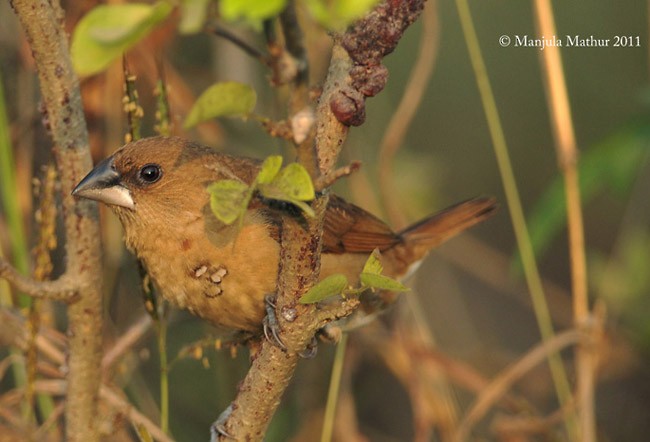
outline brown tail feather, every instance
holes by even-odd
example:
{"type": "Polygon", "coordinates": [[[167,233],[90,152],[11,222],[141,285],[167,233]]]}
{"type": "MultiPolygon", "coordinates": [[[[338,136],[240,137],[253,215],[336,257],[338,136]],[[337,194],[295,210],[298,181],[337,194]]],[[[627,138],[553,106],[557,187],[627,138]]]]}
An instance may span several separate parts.
{"type": "Polygon", "coordinates": [[[413,258],[420,259],[431,249],[435,247],[472,226],[488,218],[495,213],[497,206],[495,198],[491,197],[478,197],[454,205],[443,210],[408,227],[399,233],[408,248],[412,248],[413,258]]]}

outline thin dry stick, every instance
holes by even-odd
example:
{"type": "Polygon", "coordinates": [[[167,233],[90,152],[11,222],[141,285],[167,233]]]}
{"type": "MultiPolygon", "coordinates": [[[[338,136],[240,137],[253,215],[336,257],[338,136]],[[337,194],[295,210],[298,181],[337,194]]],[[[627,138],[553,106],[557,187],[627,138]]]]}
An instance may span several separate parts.
{"type": "Polygon", "coordinates": [[[125,354],[129,350],[150,330],[153,322],[149,314],[145,314],[123,334],[119,338],[109,350],[105,354],[102,360],[102,370],[105,372],[111,368],[119,358],[125,354]]]}
{"type": "Polygon", "coordinates": [[[491,426],[492,432],[501,436],[500,440],[506,440],[520,436],[527,436],[535,433],[539,434],[550,433],[548,431],[563,421],[565,413],[572,411],[573,403],[568,403],[566,408],[559,408],[549,415],[544,417],[528,416],[497,416],[491,426]]]}
{"type": "MultiPolygon", "coordinates": [[[[503,128],[483,57],[467,0],[455,0],[472,65],[491,136],[492,143],[504,188],[511,220],[521,259],[535,314],[542,339],[548,340],[555,334],[543,288],[524,214],[514,173],[510,158],[503,128]]],[[[564,365],[559,355],[552,354],[549,358],[549,366],[558,398],[562,406],[571,399],[571,390],[564,365]]],[[[576,425],[574,416],[567,416],[566,425],[569,434],[573,433],[572,427],[576,425]]]]}
{"type": "MultiPolygon", "coordinates": [[[[558,47],[552,46],[541,54],[544,64],[547,96],[555,138],[559,166],[564,176],[564,186],[566,199],[573,300],[574,325],[582,330],[588,327],[590,316],[588,300],[587,275],[584,238],[584,229],[577,164],[578,155],[571,113],[561,57],[558,47]]],[[[580,426],[576,440],[591,442],[596,441],[594,405],[594,380],[595,358],[594,350],[587,344],[577,346],[576,353],[577,400],[578,405],[580,426]]],[[[555,35],[556,30],[550,0],[535,0],[535,6],[538,30],[541,35],[555,35]]]]}
{"type": "Polygon", "coordinates": [[[78,299],[78,290],[74,280],[69,275],[65,275],[56,280],[50,281],[38,281],[22,275],[6,261],[0,258],[0,277],[6,280],[19,291],[38,299],[47,299],[67,302],[71,302],[78,299]]]}
{"type": "Polygon", "coordinates": [[[431,0],[425,7],[422,16],[423,27],[420,39],[418,55],[400,102],[391,119],[383,138],[379,153],[379,187],[382,201],[384,204],[387,215],[394,228],[401,228],[407,225],[407,220],[400,203],[401,198],[395,191],[394,174],[392,170],[395,155],[403,145],[403,141],[409,127],[423,98],[436,61],[439,43],[439,27],[436,1],[431,0]]]}
{"type": "Polygon", "coordinates": [[[575,344],[584,337],[576,330],[570,330],[559,334],[546,341],[541,343],[512,365],[496,376],[489,386],[485,388],[475,401],[466,414],[458,428],[455,438],[456,441],[461,442],[468,440],[472,428],[500,398],[507,394],[512,385],[537,365],[545,361],[548,355],[558,352],[567,346],[575,344]]]}
{"type": "Polygon", "coordinates": [[[125,400],[107,386],[103,385],[100,391],[100,397],[105,401],[117,409],[121,413],[131,422],[142,426],[157,440],[161,442],[173,442],[172,438],[166,435],[164,431],[125,400]]]}
{"type": "Polygon", "coordinates": [[[46,440],[47,434],[56,423],[63,414],[65,410],[65,403],[61,401],[54,409],[47,419],[38,429],[32,436],[32,440],[46,440]]]}
{"type": "MultiPolygon", "coordinates": [[[[142,425],[157,439],[163,442],[169,442],[174,441],[157,426],[107,386],[102,384],[100,392],[100,397],[123,413],[131,422],[142,425]]],[[[149,316],[143,316],[143,318],[130,328],[107,354],[103,362],[103,368],[107,369],[150,328],[151,322],[149,316]]],[[[26,334],[23,318],[12,315],[7,311],[0,310],[2,322],[8,323],[20,333],[11,335],[12,344],[24,349],[25,341],[21,336],[26,334]]],[[[66,395],[67,387],[66,380],[37,380],[34,385],[35,391],[58,395],[66,395]]],[[[40,352],[45,353],[45,348],[50,358],[60,363],[64,363],[65,355],[53,346],[42,336],[38,336],[36,342],[40,352]]],[[[37,434],[46,431],[58,412],[56,411],[39,430],[37,434]]]]}

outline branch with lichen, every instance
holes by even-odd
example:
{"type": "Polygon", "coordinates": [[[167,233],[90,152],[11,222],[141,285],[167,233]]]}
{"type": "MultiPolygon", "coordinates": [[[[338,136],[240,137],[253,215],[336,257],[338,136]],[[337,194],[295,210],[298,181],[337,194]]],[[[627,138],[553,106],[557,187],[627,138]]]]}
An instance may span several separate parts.
{"type": "Polygon", "coordinates": [[[21,23],[35,60],[47,119],[53,142],[53,149],[60,181],[66,240],[67,268],[65,274],[56,281],[35,283],[20,276],[4,263],[0,269],[2,276],[26,292],[52,297],[58,293],[68,299],[69,343],[66,413],[66,438],[71,441],[94,441],[99,439],[96,422],[100,375],[102,332],[102,311],[101,294],[102,282],[100,237],[96,202],[76,201],[70,192],[92,166],[78,80],[73,70],[68,45],[68,37],[63,25],[63,11],[57,1],[37,0],[13,0],[11,4],[21,23]]]}
{"type": "MultiPolygon", "coordinates": [[[[302,224],[289,217],[283,220],[280,264],[276,305],[276,314],[280,329],[280,337],[287,349],[281,349],[272,343],[265,341],[253,359],[251,368],[240,386],[238,395],[231,405],[231,413],[222,428],[237,440],[262,440],[267,427],[293,374],[301,352],[308,346],[317,331],[329,322],[350,315],[358,305],[358,300],[349,299],[330,306],[304,305],[297,301],[317,281],[320,268],[320,258],[323,217],[328,200],[326,191],[312,205],[316,216],[302,224]]],[[[382,58],[394,49],[406,28],[417,19],[424,5],[423,0],[407,0],[400,3],[384,1],[366,16],[341,35],[334,35],[334,45],[328,74],[314,114],[314,124],[310,134],[297,148],[297,161],[310,171],[313,181],[327,185],[332,182],[332,178],[346,173],[337,170],[335,166],[350,125],[361,125],[365,118],[365,99],[376,94],[384,87],[387,77],[387,70],[381,63],[382,58]]],[[[304,54],[296,21],[292,19],[290,10],[283,14],[281,23],[291,55],[304,54]]],[[[294,115],[310,105],[308,91],[304,84],[305,78],[297,77],[294,81],[288,114],[294,115]]]]}

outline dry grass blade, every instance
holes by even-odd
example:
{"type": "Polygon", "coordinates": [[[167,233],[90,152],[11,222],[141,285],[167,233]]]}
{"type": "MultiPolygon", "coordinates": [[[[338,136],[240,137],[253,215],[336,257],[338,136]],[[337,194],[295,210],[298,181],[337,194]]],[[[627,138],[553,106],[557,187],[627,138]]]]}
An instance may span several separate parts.
{"type": "MultiPolygon", "coordinates": [[[[547,98],[551,115],[559,166],[564,176],[564,185],[566,200],[572,287],[574,322],[577,327],[587,327],[590,315],[588,301],[587,274],[584,236],[584,229],[577,164],[578,153],[561,57],[558,47],[552,45],[542,52],[543,68],[546,82],[547,98]]],[[[578,440],[589,442],[596,441],[594,405],[594,379],[595,357],[592,350],[584,346],[578,346],[576,353],[576,361],[577,395],[580,425],[579,433],[571,436],[578,440]]],[[[535,9],[539,35],[555,35],[555,26],[552,8],[549,0],[535,0],[535,9]]]]}

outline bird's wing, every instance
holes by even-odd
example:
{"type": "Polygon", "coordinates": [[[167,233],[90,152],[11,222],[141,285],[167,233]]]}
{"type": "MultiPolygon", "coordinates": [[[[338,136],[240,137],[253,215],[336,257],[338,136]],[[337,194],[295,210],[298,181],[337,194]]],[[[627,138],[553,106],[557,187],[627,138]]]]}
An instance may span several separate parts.
{"type": "Polygon", "coordinates": [[[367,253],[377,248],[381,251],[385,250],[402,241],[401,237],[382,221],[373,215],[339,197],[332,194],[325,214],[323,236],[323,252],[330,253],[367,253]]]}

